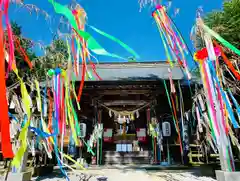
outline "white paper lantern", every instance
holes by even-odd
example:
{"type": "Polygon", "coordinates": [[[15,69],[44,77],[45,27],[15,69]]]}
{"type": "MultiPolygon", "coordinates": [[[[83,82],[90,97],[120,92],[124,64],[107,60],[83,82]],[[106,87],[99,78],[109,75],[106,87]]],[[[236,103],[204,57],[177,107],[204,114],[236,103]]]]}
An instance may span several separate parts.
{"type": "Polygon", "coordinates": [[[166,137],[170,137],[171,135],[171,124],[168,122],[163,122],[162,124],[162,128],[163,136],[166,137]]]}

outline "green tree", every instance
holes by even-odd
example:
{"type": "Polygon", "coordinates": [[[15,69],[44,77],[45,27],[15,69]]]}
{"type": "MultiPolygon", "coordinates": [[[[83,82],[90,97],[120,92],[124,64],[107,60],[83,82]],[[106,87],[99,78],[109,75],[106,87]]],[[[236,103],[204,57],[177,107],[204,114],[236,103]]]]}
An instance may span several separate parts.
{"type": "MultiPolygon", "coordinates": [[[[20,77],[30,80],[34,78],[36,78],[40,81],[44,81],[46,79],[47,71],[52,68],[59,67],[65,68],[68,57],[67,46],[64,40],[60,39],[57,39],[53,41],[50,45],[44,48],[45,54],[42,56],[36,56],[36,55],[33,50],[34,45],[33,41],[22,36],[22,31],[21,26],[19,26],[16,22],[12,22],[11,24],[14,37],[18,39],[20,43],[21,48],[24,50],[29,59],[32,63],[33,64],[33,68],[31,71],[28,65],[25,61],[24,58],[18,50],[17,52],[17,44],[15,40],[15,52],[14,52],[17,68],[18,68],[20,77]]],[[[9,86],[13,84],[18,81],[16,76],[14,72],[10,72],[9,77],[7,80],[7,85],[9,86]]],[[[7,32],[5,32],[5,37],[7,41],[8,39],[7,32]]]]}
{"type": "Polygon", "coordinates": [[[65,41],[61,39],[56,39],[50,45],[45,48],[45,55],[37,57],[38,58],[34,59],[35,67],[36,71],[35,72],[36,77],[40,80],[45,80],[47,73],[48,70],[51,69],[58,67],[62,68],[66,68],[67,63],[68,55],[67,45],[65,41]]]}
{"type": "MultiPolygon", "coordinates": [[[[240,0],[226,0],[223,2],[223,6],[222,10],[214,11],[207,14],[206,15],[203,19],[204,19],[204,23],[216,32],[226,40],[228,41],[235,46],[240,49],[240,0]]],[[[197,36],[196,39],[195,45],[197,49],[203,48],[204,44],[200,36],[197,36]]]]}
{"type": "Polygon", "coordinates": [[[240,48],[240,0],[227,0],[229,1],[224,1],[223,6],[223,10],[221,11],[217,11],[210,13],[204,18],[204,22],[211,28],[218,33],[225,39],[230,42],[235,46],[239,48],[240,48]]]}
{"type": "MultiPolygon", "coordinates": [[[[28,57],[30,61],[31,61],[37,57],[32,48],[33,48],[33,42],[29,39],[23,37],[22,34],[21,26],[20,26],[15,22],[11,22],[11,24],[13,35],[15,40],[17,39],[19,40],[21,48],[22,48],[28,57]]],[[[31,73],[27,63],[25,62],[24,57],[17,49],[19,49],[18,44],[14,41],[15,50],[14,54],[17,67],[19,70],[19,75],[24,78],[28,77],[31,73]]],[[[7,80],[7,84],[8,86],[16,82],[17,80],[17,79],[16,75],[12,72],[10,72],[9,77],[7,80]]],[[[8,42],[8,38],[6,30],[5,32],[5,37],[7,44],[8,42]]]]}

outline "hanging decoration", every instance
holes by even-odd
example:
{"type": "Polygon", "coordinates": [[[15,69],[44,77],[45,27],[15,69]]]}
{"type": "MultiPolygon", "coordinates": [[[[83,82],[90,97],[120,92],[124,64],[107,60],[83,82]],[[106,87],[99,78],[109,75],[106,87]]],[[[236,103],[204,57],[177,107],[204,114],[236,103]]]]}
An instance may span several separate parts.
{"type": "Polygon", "coordinates": [[[190,74],[187,62],[186,57],[189,53],[181,35],[172,21],[169,17],[166,12],[166,7],[165,7],[161,5],[157,5],[155,10],[153,11],[152,15],[158,27],[159,31],[163,44],[167,58],[167,60],[172,68],[175,64],[177,64],[184,70],[186,75],[189,80],[191,79],[191,74],[190,74]]]}
{"type": "Polygon", "coordinates": [[[152,104],[152,102],[148,102],[150,103],[147,103],[141,107],[131,111],[117,111],[111,108],[106,106],[106,105],[99,103],[98,104],[103,107],[109,111],[109,117],[110,117],[114,116],[118,118],[116,120],[122,123],[125,122],[127,122],[127,120],[133,120],[131,121],[135,120],[135,115],[137,119],[140,116],[139,111],[140,111],[148,106],[152,104]]]}
{"type": "MultiPolygon", "coordinates": [[[[2,52],[1,77],[2,82],[1,87],[2,94],[0,100],[4,106],[0,119],[3,157],[8,158],[13,158],[12,165],[12,172],[18,172],[22,164],[22,160],[29,144],[33,154],[35,154],[35,142],[41,150],[46,152],[50,159],[55,154],[60,169],[69,181],[68,175],[64,169],[63,157],[70,160],[84,169],[83,166],[75,161],[69,156],[63,153],[64,138],[68,126],[71,130],[71,143],[77,146],[83,142],[89,152],[94,156],[93,147],[97,140],[101,140],[103,129],[102,124],[97,124],[92,135],[86,143],[84,139],[85,135],[83,128],[83,124],[79,124],[76,108],[73,106],[76,101],[77,109],[80,110],[80,103],[85,79],[102,80],[96,70],[95,64],[93,63],[92,58],[96,59],[91,53],[98,55],[103,55],[122,59],[126,59],[115,54],[107,52],[86,30],[86,25],[94,31],[103,36],[117,43],[134,56],[134,60],[138,59],[139,55],[124,43],[112,36],[92,26],[86,24],[86,13],[82,7],[78,5],[72,10],[52,0],[49,0],[56,12],[65,16],[69,21],[71,25],[71,36],[66,36],[66,40],[68,55],[67,70],[58,67],[48,70],[46,83],[44,91],[39,82],[33,77],[31,81],[23,79],[19,76],[19,72],[15,61],[14,52],[18,52],[21,57],[28,65],[30,70],[33,69],[34,65],[27,55],[26,51],[21,46],[21,40],[16,36],[12,32],[10,23],[8,19],[8,11],[9,1],[4,1],[4,13],[7,30],[7,38],[3,38],[3,25],[0,21],[0,51],[2,52]],[[13,95],[9,105],[6,94],[4,56],[8,66],[6,76],[11,71],[16,75],[18,82],[14,87],[8,89],[8,98],[9,92],[13,95]],[[8,105],[20,115],[21,128],[13,126],[11,126],[11,136],[10,138],[10,131],[8,105]],[[21,132],[18,137],[19,149],[13,153],[11,142],[11,138],[17,135],[17,132],[21,132]],[[80,87],[77,95],[74,82],[79,75],[82,77],[80,87]],[[27,136],[29,131],[34,132],[37,138],[36,142],[27,136]],[[20,86],[21,92],[21,96],[16,94],[13,89],[20,86]],[[40,116],[36,120],[34,112],[39,112],[40,116]],[[87,64],[91,65],[91,70],[87,69],[87,64]],[[34,91],[37,93],[36,96],[32,96],[34,91]],[[30,91],[26,88],[30,86],[30,91]]],[[[36,6],[24,5],[23,2],[16,2],[26,8],[30,7],[38,13],[39,11],[36,6]]],[[[135,114],[140,115],[137,110],[127,116],[131,117],[135,114]]],[[[67,165],[68,168],[72,169],[71,166],[67,165]]]]}
{"type": "Polygon", "coordinates": [[[0,82],[1,80],[0,87],[0,92],[1,90],[0,98],[0,102],[2,106],[1,111],[0,117],[1,137],[1,146],[4,158],[13,158],[14,155],[13,152],[10,137],[10,127],[9,123],[10,123],[8,115],[8,107],[6,93],[5,73],[4,47],[3,40],[3,35],[2,18],[2,14],[0,14],[0,59],[1,57],[0,64],[0,82]]]}
{"type": "MultiPolygon", "coordinates": [[[[231,145],[229,141],[230,136],[232,143],[236,145],[235,139],[232,133],[231,127],[228,125],[232,124],[234,128],[239,128],[239,123],[236,119],[233,111],[233,107],[228,96],[226,89],[230,91],[224,81],[224,76],[221,72],[219,64],[219,56],[223,57],[224,61],[234,75],[238,80],[239,76],[239,72],[237,72],[232,63],[228,60],[223,51],[221,46],[215,41],[212,41],[212,37],[216,39],[223,45],[230,49],[234,52],[239,55],[240,51],[204,24],[201,18],[197,18],[197,24],[202,33],[206,48],[196,52],[193,58],[199,63],[200,73],[202,78],[204,90],[206,98],[207,109],[209,113],[209,120],[207,115],[204,116],[205,121],[210,128],[213,137],[217,145],[219,154],[223,154],[222,163],[222,170],[229,171],[234,171],[235,167],[234,167],[232,154],[231,149],[231,145]]],[[[200,127],[202,120],[200,116],[199,110],[205,111],[205,107],[202,102],[202,98],[199,96],[200,107],[196,105],[196,109],[198,124],[200,127]]],[[[230,96],[234,104],[234,97],[230,96]]],[[[203,128],[199,127],[200,133],[203,128]]]]}

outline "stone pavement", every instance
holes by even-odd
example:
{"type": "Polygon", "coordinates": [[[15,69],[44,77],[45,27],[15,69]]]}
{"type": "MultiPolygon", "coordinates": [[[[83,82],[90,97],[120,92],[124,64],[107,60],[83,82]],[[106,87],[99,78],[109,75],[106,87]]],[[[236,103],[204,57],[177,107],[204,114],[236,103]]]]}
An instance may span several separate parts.
{"type": "MultiPolygon", "coordinates": [[[[107,177],[107,181],[215,181],[217,180],[207,177],[202,177],[197,174],[196,171],[184,170],[154,170],[148,171],[145,169],[132,169],[128,167],[118,165],[120,166],[112,166],[102,167],[90,168],[86,170],[82,171],[83,170],[76,170],[73,172],[68,172],[68,175],[70,179],[70,181],[97,181],[97,178],[102,177],[107,177]]],[[[33,178],[32,181],[64,181],[67,179],[63,177],[62,173],[57,169],[58,170],[55,170],[53,174],[45,177],[33,178]]]]}

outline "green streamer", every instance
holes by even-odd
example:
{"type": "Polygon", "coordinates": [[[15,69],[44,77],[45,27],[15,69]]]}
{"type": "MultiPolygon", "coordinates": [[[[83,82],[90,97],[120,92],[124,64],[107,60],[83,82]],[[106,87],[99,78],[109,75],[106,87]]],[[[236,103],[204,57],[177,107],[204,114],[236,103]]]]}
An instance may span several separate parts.
{"type": "MultiPolygon", "coordinates": [[[[111,57],[122,59],[126,60],[126,59],[122,57],[115,54],[110,53],[105,50],[90,34],[84,31],[78,29],[77,22],[76,24],[75,18],[70,9],[69,8],[58,3],[53,0],[48,0],[53,6],[56,13],[64,15],[66,17],[73,28],[79,35],[80,36],[85,40],[88,45],[88,48],[93,52],[98,55],[110,56],[111,57]]],[[[127,47],[129,51],[129,49],[131,48],[127,47]]]]}
{"type": "Polygon", "coordinates": [[[136,58],[140,58],[140,56],[132,49],[127,45],[118,39],[114,37],[113,36],[106,33],[92,26],[88,25],[89,27],[101,35],[106,37],[111,40],[117,43],[125,49],[130,53],[136,58]]]}
{"type": "Polygon", "coordinates": [[[232,172],[233,170],[231,165],[230,156],[229,149],[228,145],[226,149],[226,153],[227,161],[228,171],[232,172]]]}
{"type": "MultiPolygon", "coordinates": [[[[155,19],[157,26],[159,30],[160,36],[162,40],[164,46],[165,52],[166,55],[168,60],[169,60],[170,66],[173,67],[173,63],[170,55],[169,52],[167,45],[164,39],[165,38],[167,42],[167,38],[168,37],[164,36],[164,33],[160,24],[159,24],[157,19],[155,19]]],[[[157,11],[156,11],[159,16],[160,16],[159,12],[157,11]]]]}
{"type": "Polygon", "coordinates": [[[169,93],[167,87],[166,82],[167,81],[163,80],[165,89],[167,96],[169,105],[171,110],[174,123],[175,127],[175,128],[178,134],[178,130],[176,126],[176,120],[175,120],[172,106],[169,93]]]}
{"type": "Polygon", "coordinates": [[[240,56],[240,50],[238,49],[233,45],[224,39],[217,33],[212,30],[207,26],[203,24],[203,29],[208,33],[214,37],[221,43],[226,47],[230,49],[238,55],[240,56]]]}
{"type": "Polygon", "coordinates": [[[80,138],[81,132],[79,124],[77,115],[75,110],[73,106],[72,100],[70,98],[69,102],[70,102],[71,109],[72,107],[72,112],[74,117],[75,123],[75,128],[77,133],[77,137],[78,135],[80,138]]]}
{"type": "Polygon", "coordinates": [[[95,157],[95,153],[94,152],[88,144],[86,143],[84,139],[82,139],[83,142],[87,148],[87,151],[91,153],[93,157],[94,155],[95,157]]]}
{"type": "Polygon", "coordinates": [[[207,103],[206,105],[207,109],[207,113],[209,114],[207,114],[209,121],[210,119],[210,127],[211,133],[215,141],[216,139],[217,141],[216,137],[215,132],[214,134],[213,121],[211,120],[210,113],[210,109],[207,103]]]}

